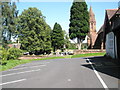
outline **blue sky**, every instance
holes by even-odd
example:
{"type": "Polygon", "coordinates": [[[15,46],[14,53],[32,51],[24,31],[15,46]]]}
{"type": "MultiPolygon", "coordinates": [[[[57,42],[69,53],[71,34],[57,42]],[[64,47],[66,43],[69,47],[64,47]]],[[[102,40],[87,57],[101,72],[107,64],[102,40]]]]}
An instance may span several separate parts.
{"type": "MultiPolygon", "coordinates": [[[[21,2],[17,3],[17,9],[19,10],[19,14],[21,14],[21,13],[24,9],[28,9],[30,7],[35,7],[39,9],[46,18],[46,22],[49,24],[52,29],[53,29],[53,27],[55,23],[56,22],[60,24],[61,25],[63,30],[67,30],[65,31],[68,32],[69,26],[70,10],[72,3],[73,2],[21,2]]],[[[95,14],[97,26],[96,27],[97,31],[98,31],[102,24],[103,24],[105,15],[105,9],[113,9],[118,7],[118,2],[87,2],[88,8],[89,11],[89,7],[92,6],[93,10],[93,11],[95,14]]]]}

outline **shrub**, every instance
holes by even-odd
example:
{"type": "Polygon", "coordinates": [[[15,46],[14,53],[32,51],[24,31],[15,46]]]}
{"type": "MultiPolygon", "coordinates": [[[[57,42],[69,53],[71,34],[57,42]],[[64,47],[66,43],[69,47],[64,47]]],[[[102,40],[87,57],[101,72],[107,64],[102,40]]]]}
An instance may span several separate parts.
{"type": "Polygon", "coordinates": [[[0,64],[3,64],[1,65],[6,64],[6,60],[7,60],[9,54],[8,50],[2,47],[0,47],[0,64]]]}
{"type": "Polygon", "coordinates": [[[7,60],[8,58],[9,53],[7,49],[3,48],[2,51],[2,55],[1,56],[3,61],[7,60]]]}
{"type": "Polygon", "coordinates": [[[12,48],[8,49],[9,54],[7,60],[14,59],[12,60],[17,59],[18,59],[18,56],[19,58],[22,54],[22,50],[21,50],[17,48],[12,48]]]}
{"type": "Polygon", "coordinates": [[[0,46],[0,60],[2,60],[2,46],[0,46]]]}

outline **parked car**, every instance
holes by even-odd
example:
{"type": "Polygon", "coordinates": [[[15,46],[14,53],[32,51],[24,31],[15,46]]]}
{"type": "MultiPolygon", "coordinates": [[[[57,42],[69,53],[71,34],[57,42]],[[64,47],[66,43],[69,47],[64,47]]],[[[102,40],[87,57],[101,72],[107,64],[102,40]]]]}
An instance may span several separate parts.
{"type": "Polygon", "coordinates": [[[73,55],[75,54],[71,51],[72,52],[68,52],[68,55],[73,55]]]}
{"type": "Polygon", "coordinates": [[[29,55],[29,52],[24,52],[23,55],[29,55]]]}

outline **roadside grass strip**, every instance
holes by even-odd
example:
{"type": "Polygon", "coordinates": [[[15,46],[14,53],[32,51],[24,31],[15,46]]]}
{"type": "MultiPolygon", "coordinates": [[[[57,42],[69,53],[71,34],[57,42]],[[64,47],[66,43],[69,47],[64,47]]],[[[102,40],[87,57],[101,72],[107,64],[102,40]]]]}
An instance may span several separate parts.
{"type": "Polygon", "coordinates": [[[72,56],[71,58],[76,58],[83,57],[96,56],[104,56],[106,54],[104,53],[89,53],[85,54],[77,54],[72,56]]]}
{"type": "Polygon", "coordinates": [[[5,62],[8,64],[4,65],[0,65],[0,71],[4,71],[10,69],[11,69],[16,66],[22,64],[28,63],[32,61],[26,60],[9,60],[5,62]]]}

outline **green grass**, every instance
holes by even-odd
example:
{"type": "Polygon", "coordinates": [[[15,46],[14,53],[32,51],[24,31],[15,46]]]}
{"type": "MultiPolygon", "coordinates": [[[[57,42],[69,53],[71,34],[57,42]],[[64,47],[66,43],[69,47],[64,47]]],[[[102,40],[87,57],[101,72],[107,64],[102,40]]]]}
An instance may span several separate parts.
{"type": "Polygon", "coordinates": [[[106,54],[104,53],[88,53],[90,54],[85,54],[71,55],[66,56],[54,57],[47,57],[39,59],[35,59],[21,60],[11,60],[5,61],[8,63],[5,65],[0,65],[0,71],[4,71],[12,68],[18,65],[28,63],[32,61],[43,60],[57,59],[70,58],[75,58],[82,57],[95,56],[103,56],[106,54]]]}
{"type": "Polygon", "coordinates": [[[9,60],[5,62],[8,64],[4,65],[0,65],[0,71],[2,71],[10,69],[18,65],[30,62],[30,60],[9,60]]]}
{"type": "Polygon", "coordinates": [[[104,56],[106,54],[104,53],[90,53],[86,54],[80,54],[74,55],[70,58],[76,58],[83,57],[96,56],[104,56]]]}

